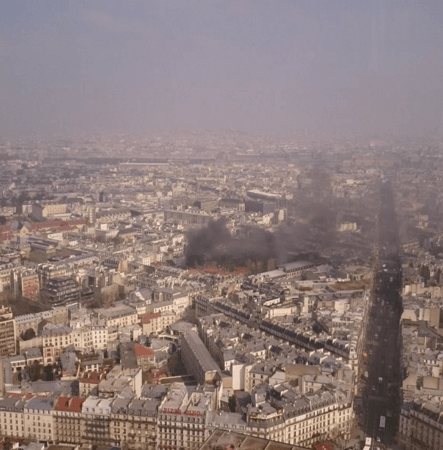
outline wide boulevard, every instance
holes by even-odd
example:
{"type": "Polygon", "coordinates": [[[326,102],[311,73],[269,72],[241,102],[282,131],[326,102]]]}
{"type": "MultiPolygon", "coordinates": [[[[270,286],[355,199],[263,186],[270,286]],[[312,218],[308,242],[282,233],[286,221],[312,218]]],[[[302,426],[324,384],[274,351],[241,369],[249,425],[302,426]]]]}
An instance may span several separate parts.
{"type": "Polygon", "coordinates": [[[362,425],[366,435],[372,437],[381,443],[389,444],[394,442],[399,420],[401,375],[400,370],[400,344],[399,321],[401,313],[401,299],[400,295],[401,281],[401,264],[399,258],[398,230],[395,216],[392,187],[387,183],[381,188],[381,205],[378,220],[378,258],[372,302],[369,314],[365,353],[367,355],[366,368],[367,379],[363,394],[362,425]]]}

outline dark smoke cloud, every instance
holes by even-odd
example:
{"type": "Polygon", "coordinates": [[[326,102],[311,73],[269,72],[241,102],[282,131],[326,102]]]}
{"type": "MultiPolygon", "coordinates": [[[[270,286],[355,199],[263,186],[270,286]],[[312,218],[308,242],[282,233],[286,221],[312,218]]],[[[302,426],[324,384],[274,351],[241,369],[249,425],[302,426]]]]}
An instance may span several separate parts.
{"type": "Polygon", "coordinates": [[[206,226],[199,229],[188,232],[187,237],[187,246],[185,251],[186,263],[189,266],[201,265],[213,261],[218,263],[229,262],[234,262],[238,264],[243,264],[250,260],[265,260],[271,258],[276,258],[278,253],[278,247],[275,234],[257,227],[246,227],[240,231],[239,235],[235,236],[230,233],[226,226],[226,221],[224,218],[211,222],[206,226]]]}
{"type": "Polygon", "coordinates": [[[343,205],[337,204],[332,195],[330,174],[324,170],[321,159],[315,163],[309,174],[309,183],[298,191],[292,203],[288,205],[291,216],[295,218],[293,222],[282,224],[274,233],[254,226],[240,228],[234,237],[226,227],[226,220],[222,218],[211,222],[205,227],[188,232],[187,237],[188,244],[185,251],[186,262],[188,266],[202,265],[209,262],[223,263],[232,262],[238,264],[244,264],[251,260],[264,261],[274,258],[280,263],[287,262],[289,253],[316,252],[323,248],[333,245],[336,241],[336,215],[343,205]]]}
{"type": "Polygon", "coordinates": [[[222,218],[211,222],[206,226],[196,230],[188,231],[187,236],[187,244],[185,252],[186,264],[190,266],[204,265],[211,262],[245,264],[249,261],[266,261],[274,257],[278,262],[287,262],[289,252],[298,252],[315,249],[319,245],[323,246],[333,242],[335,238],[335,227],[328,218],[315,215],[310,224],[285,225],[280,227],[274,232],[251,226],[240,229],[237,236],[232,235],[226,227],[226,220],[222,218]]]}

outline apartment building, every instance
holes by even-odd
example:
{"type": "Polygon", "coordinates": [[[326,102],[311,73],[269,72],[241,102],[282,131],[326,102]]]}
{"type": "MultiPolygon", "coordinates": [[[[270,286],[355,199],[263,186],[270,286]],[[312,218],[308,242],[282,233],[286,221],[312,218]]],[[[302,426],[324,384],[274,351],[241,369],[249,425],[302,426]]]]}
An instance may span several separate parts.
{"type": "Polygon", "coordinates": [[[91,331],[92,347],[95,349],[106,349],[109,335],[107,327],[103,326],[93,326],[92,328],[91,326],[91,331]]]}
{"type": "Polygon", "coordinates": [[[152,349],[137,343],[134,343],[134,348],[135,354],[137,361],[138,367],[140,367],[143,371],[147,371],[150,367],[154,367],[155,363],[155,353],[152,349]]]}
{"type": "Polygon", "coordinates": [[[191,306],[191,302],[189,296],[180,292],[176,292],[173,296],[173,306],[174,312],[178,317],[182,317],[187,309],[191,306]]]}
{"type": "Polygon", "coordinates": [[[120,221],[126,220],[130,218],[131,214],[129,210],[124,208],[112,208],[110,209],[104,210],[96,212],[95,216],[97,224],[108,223],[114,223],[120,221]]]}
{"type": "Polygon", "coordinates": [[[174,323],[177,319],[176,314],[165,312],[163,313],[159,312],[154,313],[148,313],[144,314],[141,318],[143,330],[143,334],[148,335],[152,333],[159,333],[164,331],[170,325],[174,323]]]}
{"type": "Polygon", "coordinates": [[[5,290],[10,290],[13,286],[13,272],[16,265],[12,263],[8,262],[6,263],[0,264],[0,292],[7,291],[5,290]]]}
{"type": "Polygon", "coordinates": [[[157,437],[157,411],[160,400],[151,398],[147,398],[133,399],[125,395],[121,395],[114,400],[112,408],[111,421],[111,437],[118,445],[127,446],[135,450],[152,450],[156,449],[157,437]]]}
{"type": "Polygon", "coordinates": [[[99,318],[107,328],[112,327],[124,327],[134,325],[139,322],[137,311],[132,307],[127,305],[122,302],[116,302],[115,305],[109,308],[99,308],[95,310],[99,318]]]}
{"type": "Polygon", "coordinates": [[[44,364],[50,364],[54,363],[58,359],[60,354],[65,347],[72,344],[72,328],[64,326],[56,326],[51,324],[45,329],[43,329],[41,334],[42,338],[43,352],[44,364]]]}
{"type": "Polygon", "coordinates": [[[81,288],[72,278],[65,276],[62,277],[55,277],[48,280],[47,281],[42,289],[42,294],[45,300],[47,300],[52,306],[62,306],[80,302],[81,288]]]}
{"type": "Polygon", "coordinates": [[[132,437],[132,429],[127,429],[128,406],[131,401],[133,397],[132,391],[127,393],[117,396],[112,403],[110,428],[112,437],[118,445],[123,447],[127,441],[130,436],[132,437]]]}
{"type": "Polygon", "coordinates": [[[252,447],[263,449],[294,450],[306,450],[306,447],[302,447],[287,443],[283,443],[262,438],[255,437],[230,430],[229,431],[215,430],[199,449],[200,450],[212,450],[218,448],[239,448],[239,449],[252,447]]]}
{"type": "Polygon", "coordinates": [[[195,331],[189,330],[180,338],[181,346],[181,353],[182,359],[188,372],[194,375],[199,384],[212,383],[221,378],[221,370],[214,360],[198,335],[195,331]]]}
{"type": "Polygon", "coordinates": [[[98,390],[101,396],[108,397],[113,397],[122,394],[127,388],[131,388],[137,398],[141,395],[142,385],[142,370],[137,367],[137,362],[135,361],[135,368],[129,368],[122,365],[117,365],[106,375],[106,379],[101,380],[98,387],[98,390]]]}
{"type": "Polygon", "coordinates": [[[21,274],[21,288],[22,296],[25,298],[33,299],[37,297],[39,293],[40,288],[40,284],[39,277],[37,273],[30,273],[26,274],[21,274]]]}
{"type": "Polygon", "coordinates": [[[157,418],[158,408],[167,391],[165,386],[158,385],[156,386],[146,385],[141,393],[140,397],[133,398],[129,393],[120,395],[113,401],[111,416],[111,437],[117,444],[123,447],[127,446],[134,450],[153,450],[157,449],[157,418]]]}
{"type": "Polygon", "coordinates": [[[164,214],[165,214],[165,221],[170,222],[179,223],[189,225],[205,225],[214,220],[214,215],[210,215],[205,213],[184,211],[166,210],[164,214]]]}
{"type": "Polygon", "coordinates": [[[152,450],[156,449],[157,439],[157,413],[160,400],[153,398],[142,398],[140,399],[133,399],[128,406],[128,415],[125,423],[126,431],[126,444],[135,450],[152,450]]]}
{"type": "Polygon", "coordinates": [[[56,442],[59,442],[75,444],[82,442],[82,429],[81,425],[82,421],[82,406],[84,399],[76,397],[66,397],[62,396],[57,399],[55,404],[53,416],[54,418],[54,437],[56,442]]]}
{"type": "Polygon", "coordinates": [[[37,396],[33,398],[25,405],[23,414],[24,418],[24,432],[23,437],[34,440],[54,441],[55,437],[54,416],[53,414],[55,401],[55,397],[49,397],[37,396]]]}
{"type": "Polygon", "coordinates": [[[16,330],[16,324],[11,308],[7,307],[2,307],[0,310],[0,357],[11,356],[16,354],[16,339],[17,335],[16,330]]]}
{"type": "Polygon", "coordinates": [[[147,305],[146,309],[148,313],[154,314],[159,313],[163,314],[170,313],[175,314],[173,300],[166,300],[161,302],[153,303],[147,305]]]}
{"type": "Polygon", "coordinates": [[[42,351],[39,347],[34,347],[36,348],[31,348],[25,351],[21,354],[15,356],[11,356],[8,360],[11,366],[12,372],[18,372],[25,369],[27,366],[31,366],[32,364],[37,363],[43,364],[43,360],[42,351]]]}
{"type": "Polygon", "coordinates": [[[37,335],[39,324],[43,321],[52,322],[50,323],[56,324],[69,325],[69,311],[67,307],[58,307],[51,310],[45,311],[38,313],[21,315],[16,317],[17,336],[25,332],[29,329],[33,329],[37,335]]]}
{"type": "Polygon", "coordinates": [[[210,411],[215,409],[217,396],[217,391],[215,388],[206,390],[200,388],[190,393],[185,385],[181,383],[174,383],[159,408],[157,428],[158,434],[157,439],[157,444],[162,448],[178,448],[182,447],[191,450],[198,449],[207,436],[205,424],[206,420],[206,414],[210,411]]]}
{"type": "Polygon", "coordinates": [[[428,400],[416,400],[412,402],[406,403],[402,406],[399,425],[398,442],[402,449],[407,450],[440,450],[443,446],[443,421],[440,397],[433,397],[428,400]]]}
{"type": "Polygon", "coordinates": [[[255,387],[265,383],[269,383],[269,378],[273,375],[275,371],[274,367],[263,362],[261,362],[256,364],[251,367],[247,366],[245,369],[245,391],[251,392],[255,387]]]}
{"type": "Polygon", "coordinates": [[[40,264],[37,269],[37,272],[39,276],[40,286],[43,290],[45,288],[48,281],[53,278],[62,277],[68,275],[68,271],[66,267],[61,265],[57,266],[52,264],[40,264]]]}
{"type": "Polygon", "coordinates": [[[83,443],[95,445],[107,445],[111,446],[115,443],[111,435],[111,413],[113,398],[101,398],[91,395],[82,403],[82,414],[83,420],[81,424],[81,438],[83,443]]]}
{"type": "MultiPolygon", "coordinates": [[[[324,390],[304,395],[290,394],[285,397],[283,386],[277,390],[284,395],[275,395],[269,390],[265,401],[266,390],[270,387],[263,385],[253,395],[253,404],[248,406],[245,420],[240,414],[221,412],[208,412],[206,423],[207,432],[219,429],[228,431],[233,430],[263,439],[269,439],[288,444],[297,445],[310,448],[314,444],[323,440],[335,439],[339,436],[349,440],[352,422],[353,407],[351,398],[339,390],[332,391],[324,390]],[[292,396],[291,402],[287,400],[292,396]]],[[[290,391],[289,384],[286,388],[290,391]]]]}
{"type": "Polygon", "coordinates": [[[93,390],[97,391],[100,382],[106,378],[106,372],[102,371],[92,370],[94,371],[85,371],[79,379],[79,393],[82,398],[86,398],[93,390]]]}
{"type": "Polygon", "coordinates": [[[37,203],[32,205],[32,215],[38,220],[43,220],[50,216],[60,214],[65,214],[67,211],[67,204],[59,203],[37,203]]]}
{"type": "Polygon", "coordinates": [[[0,435],[9,437],[24,436],[24,409],[27,402],[32,398],[32,394],[20,395],[14,394],[10,394],[0,399],[0,435]]]}

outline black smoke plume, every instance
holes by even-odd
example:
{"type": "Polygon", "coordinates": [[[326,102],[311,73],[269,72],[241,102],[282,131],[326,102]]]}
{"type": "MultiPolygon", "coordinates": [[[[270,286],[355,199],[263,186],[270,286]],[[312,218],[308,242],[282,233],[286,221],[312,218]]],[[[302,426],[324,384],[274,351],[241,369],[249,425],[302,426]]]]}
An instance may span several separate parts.
{"type": "Polygon", "coordinates": [[[189,231],[187,235],[187,245],[185,250],[186,264],[190,266],[203,265],[209,262],[215,262],[220,263],[233,262],[237,264],[243,264],[250,260],[265,260],[277,257],[278,247],[274,233],[255,227],[244,227],[237,236],[232,235],[226,226],[226,220],[222,218],[211,222],[207,225],[197,230],[189,231]]]}

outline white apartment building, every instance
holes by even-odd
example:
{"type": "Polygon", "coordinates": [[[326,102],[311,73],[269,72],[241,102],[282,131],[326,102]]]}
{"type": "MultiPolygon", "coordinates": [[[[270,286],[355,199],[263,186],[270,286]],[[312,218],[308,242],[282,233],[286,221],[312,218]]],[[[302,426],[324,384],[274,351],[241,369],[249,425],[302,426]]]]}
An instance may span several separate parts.
{"type": "Polygon", "coordinates": [[[55,401],[53,397],[43,397],[39,396],[31,399],[24,407],[24,433],[23,437],[37,441],[40,440],[54,441],[54,417],[53,419],[54,401],[55,401]]]}
{"type": "Polygon", "coordinates": [[[112,445],[112,441],[110,437],[111,427],[110,428],[111,418],[111,409],[114,398],[101,398],[94,396],[89,396],[84,402],[82,406],[82,414],[83,418],[81,435],[83,443],[90,443],[94,444],[98,441],[103,445],[112,445]]]}
{"type": "Polygon", "coordinates": [[[409,404],[404,405],[401,411],[398,438],[398,444],[405,450],[440,450],[443,446],[443,421],[441,403],[439,397],[435,397],[428,400],[417,400],[409,404]]]}
{"type": "Polygon", "coordinates": [[[158,312],[156,313],[147,313],[142,316],[142,320],[143,334],[148,335],[152,333],[158,333],[164,331],[168,326],[172,324],[177,320],[177,316],[175,314],[166,312],[167,313],[163,313],[158,312]]]}
{"type": "Polygon", "coordinates": [[[113,307],[107,308],[100,308],[95,310],[98,314],[99,319],[103,322],[106,327],[124,327],[128,326],[133,325],[139,322],[137,311],[133,308],[121,302],[117,302],[113,307]]]}
{"type": "Polygon", "coordinates": [[[42,330],[43,360],[44,364],[52,364],[58,359],[59,355],[64,348],[72,344],[72,328],[66,326],[62,326],[58,327],[53,325],[49,328],[42,330]]]}
{"type": "Polygon", "coordinates": [[[55,327],[46,329],[42,331],[42,340],[44,364],[51,364],[55,362],[65,347],[72,345],[83,352],[91,352],[95,347],[94,345],[93,332],[90,326],[86,327],[72,329],[72,328],[65,326],[55,327]]]}
{"type": "Polygon", "coordinates": [[[177,294],[173,296],[173,309],[176,315],[182,317],[185,311],[191,306],[191,302],[189,296],[185,294],[177,294]]]}
{"type": "Polygon", "coordinates": [[[0,435],[3,436],[13,437],[18,436],[24,436],[24,415],[23,413],[25,405],[29,400],[29,395],[24,395],[22,396],[7,396],[0,399],[0,435]]]}
{"type": "Polygon", "coordinates": [[[107,327],[103,326],[95,326],[91,327],[91,333],[92,345],[94,349],[102,349],[102,350],[107,348],[108,339],[109,335],[107,327]]]}
{"type": "Polygon", "coordinates": [[[207,436],[205,424],[207,413],[215,409],[216,399],[218,394],[215,388],[211,390],[198,389],[190,394],[184,384],[180,383],[174,383],[159,408],[157,426],[157,446],[168,448],[178,448],[182,447],[188,450],[195,450],[199,448],[207,436]]]}
{"type": "Polygon", "coordinates": [[[172,300],[166,300],[168,301],[164,301],[156,303],[152,303],[149,305],[147,305],[147,312],[155,314],[158,313],[164,314],[165,313],[173,313],[175,314],[174,308],[174,304],[172,300]]]}
{"type": "Polygon", "coordinates": [[[338,396],[331,392],[323,391],[312,394],[308,394],[292,401],[284,408],[275,403],[258,399],[248,409],[245,421],[240,414],[221,412],[207,412],[206,431],[210,432],[217,428],[221,429],[238,431],[249,435],[310,448],[313,444],[322,440],[335,439],[339,436],[347,440],[350,436],[353,410],[352,402],[338,392],[338,396]]]}
{"type": "Polygon", "coordinates": [[[85,352],[93,351],[94,347],[94,343],[93,340],[91,327],[83,327],[85,328],[74,329],[71,335],[72,343],[75,347],[80,349],[85,352]]]}

